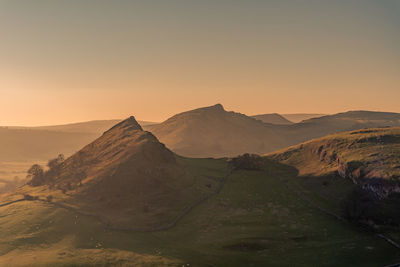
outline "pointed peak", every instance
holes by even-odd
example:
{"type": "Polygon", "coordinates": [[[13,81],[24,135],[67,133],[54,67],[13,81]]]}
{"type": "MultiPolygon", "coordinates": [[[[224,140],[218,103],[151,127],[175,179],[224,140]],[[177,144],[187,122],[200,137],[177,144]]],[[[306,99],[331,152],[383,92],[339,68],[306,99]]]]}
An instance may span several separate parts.
{"type": "Polygon", "coordinates": [[[222,104],[218,103],[219,104],[216,104],[210,107],[212,108],[220,110],[224,110],[224,108],[222,104]]]}
{"type": "Polygon", "coordinates": [[[217,104],[210,106],[198,109],[201,110],[216,111],[225,111],[224,107],[222,106],[224,105],[217,103],[219,104],[217,104]]]}
{"type": "Polygon", "coordinates": [[[143,131],[142,127],[140,125],[136,120],[134,116],[130,116],[129,118],[124,120],[117,124],[107,131],[107,132],[115,129],[119,129],[134,130],[138,130],[143,131]]]}

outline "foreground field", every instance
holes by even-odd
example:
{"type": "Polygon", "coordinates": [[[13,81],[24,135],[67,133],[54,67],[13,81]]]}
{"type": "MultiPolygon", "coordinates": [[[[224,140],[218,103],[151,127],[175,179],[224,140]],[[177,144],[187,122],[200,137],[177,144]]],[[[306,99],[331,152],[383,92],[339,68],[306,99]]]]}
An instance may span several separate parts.
{"type": "MultiPolygon", "coordinates": [[[[339,220],[323,212],[295,193],[294,188],[322,206],[335,212],[344,190],[351,190],[352,184],[343,179],[337,183],[333,180],[320,191],[322,181],[309,180],[298,177],[295,169],[267,161],[265,171],[237,171],[230,176],[220,193],[201,203],[180,220],[175,227],[165,231],[140,233],[136,232],[109,230],[95,218],[83,216],[71,210],[62,209],[51,204],[38,201],[26,201],[0,207],[0,266],[7,266],[88,266],[130,266],[134,265],[153,266],[174,266],[188,264],[193,266],[383,266],[400,261],[400,252],[384,241],[371,234],[358,231],[347,223],[339,220]]],[[[228,167],[225,160],[199,159],[186,159],[193,168],[197,168],[199,175],[222,178],[228,167]]],[[[2,203],[15,196],[2,196],[2,203]]]]}

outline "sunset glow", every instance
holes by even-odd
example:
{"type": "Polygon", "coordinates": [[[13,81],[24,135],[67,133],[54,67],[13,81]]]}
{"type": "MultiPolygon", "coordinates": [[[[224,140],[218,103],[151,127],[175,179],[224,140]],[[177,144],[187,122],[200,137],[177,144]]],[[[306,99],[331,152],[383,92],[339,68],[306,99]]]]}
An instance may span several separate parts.
{"type": "Polygon", "coordinates": [[[236,110],[250,115],[270,112],[287,113],[307,112],[330,113],[363,109],[400,112],[400,75],[400,49],[399,18],[400,5],[398,1],[369,1],[294,1],[247,1],[240,2],[216,1],[118,1],[119,5],[106,1],[0,1],[0,115],[0,125],[40,125],[99,119],[123,118],[133,114],[141,120],[161,121],[178,112],[221,102],[229,110],[236,110]]]}

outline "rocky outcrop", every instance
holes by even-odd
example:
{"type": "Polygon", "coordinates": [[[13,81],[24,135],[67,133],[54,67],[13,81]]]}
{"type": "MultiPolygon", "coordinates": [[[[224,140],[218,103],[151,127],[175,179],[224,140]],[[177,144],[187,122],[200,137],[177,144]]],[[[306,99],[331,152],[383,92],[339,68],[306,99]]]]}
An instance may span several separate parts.
{"type": "Polygon", "coordinates": [[[400,193],[400,183],[395,181],[392,181],[380,178],[373,178],[371,179],[366,179],[360,183],[361,188],[368,191],[372,192],[375,196],[381,199],[385,198],[394,193],[400,193]]]}
{"type": "Polygon", "coordinates": [[[359,180],[365,177],[366,173],[366,168],[362,162],[355,161],[347,162],[340,158],[338,158],[337,161],[338,167],[337,171],[338,175],[339,175],[344,178],[349,178],[356,184],[358,184],[358,180],[359,180]]]}

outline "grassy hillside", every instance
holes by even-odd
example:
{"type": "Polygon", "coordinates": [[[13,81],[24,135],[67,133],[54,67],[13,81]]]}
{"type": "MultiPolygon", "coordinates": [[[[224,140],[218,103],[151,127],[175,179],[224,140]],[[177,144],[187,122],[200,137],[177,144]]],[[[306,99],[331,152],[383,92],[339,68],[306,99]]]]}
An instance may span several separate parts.
{"type": "MultiPolygon", "coordinates": [[[[53,201],[70,208],[78,209],[85,214],[97,217],[106,224],[125,229],[140,229],[144,230],[168,226],[186,206],[210,194],[216,185],[215,180],[211,177],[198,176],[197,174],[186,161],[171,152],[150,133],[142,130],[141,126],[132,117],[114,126],[100,137],[64,161],[55,163],[45,174],[34,174],[30,185],[35,186],[35,192],[39,190],[41,197],[51,196],[53,201]]],[[[28,185],[17,192],[33,189],[28,185]]]]}
{"type": "Polygon", "coordinates": [[[287,125],[292,124],[294,123],[290,121],[281,115],[276,113],[272,113],[274,114],[265,114],[250,116],[265,123],[268,123],[282,125],[287,125]]]}
{"type": "Polygon", "coordinates": [[[350,112],[339,113],[334,115],[330,115],[303,121],[279,130],[288,142],[287,146],[301,143],[315,138],[319,138],[330,134],[362,129],[367,128],[396,127],[400,127],[400,114],[398,113],[379,112],[361,111],[348,111],[350,112]]]}
{"type": "Polygon", "coordinates": [[[266,123],[239,113],[225,111],[220,104],[214,106],[202,108],[178,114],[162,123],[147,128],[172,150],[180,155],[194,157],[211,157],[234,156],[244,153],[255,153],[262,154],[270,152],[329,134],[366,128],[400,126],[400,114],[396,113],[357,111],[353,111],[306,120],[300,123],[281,125],[266,123]]]}
{"type": "MultiPolygon", "coordinates": [[[[389,244],[371,234],[360,232],[345,222],[340,221],[316,208],[296,194],[291,188],[295,187],[324,207],[334,206],[342,192],[352,186],[351,182],[342,179],[341,183],[329,185],[329,190],[313,190],[322,187],[320,182],[301,182],[303,178],[298,178],[294,169],[267,160],[264,171],[235,171],[228,179],[221,192],[196,206],[173,227],[167,230],[152,232],[119,231],[107,228],[94,217],[84,215],[58,207],[50,203],[35,201],[18,202],[1,208],[0,227],[2,235],[0,242],[0,265],[21,266],[111,266],[130,266],[134,265],[153,266],[347,266],[383,266],[400,261],[400,253],[389,244]]],[[[201,177],[209,177],[220,183],[227,169],[227,163],[223,160],[201,159],[183,159],[201,177]]],[[[1,203],[20,196],[14,195],[1,196],[1,203]]],[[[41,188],[31,194],[41,195],[41,188]]]]}
{"type": "Polygon", "coordinates": [[[372,128],[336,134],[314,140],[267,155],[268,158],[293,167],[298,171],[301,177],[292,181],[307,188],[307,194],[311,192],[313,200],[326,204],[326,194],[320,195],[325,191],[337,197],[340,206],[330,205],[329,210],[336,210],[336,214],[340,214],[355,225],[373,232],[387,234],[399,240],[400,236],[400,217],[398,211],[398,206],[400,202],[400,128],[372,128]],[[342,189],[340,194],[331,191],[332,187],[344,182],[351,183],[355,186],[350,191],[348,187],[342,189]]]}
{"type": "MultiPolygon", "coordinates": [[[[14,184],[8,184],[9,181],[13,181],[16,176],[21,180],[25,178],[27,169],[37,162],[42,163],[55,156],[62,153],[68,157],[98,137],[105,131],[121,120],[102,120],[100,121],[92,121],[62,125],[37,127],[0,127],[0,193],[9,190],[14,184]]],[[[154,123],[140,121],[140,125],[148,125],[154,123]]]]}
{"type": "Polygon", "coordinates": [[[374,178],[397,179],[400,177],[400,128],[374,128],[335,134],[307,142],[269,155],[271,157],[278,160],[283,163],[296,167],[299,171],[301,175],[310,175],[319,176],[328,175],[335,172],[342,174],[353,172],[357,175],[367,178],[374,178]]]}
{"type": "Polygon", "coordinates": [[[157,125],[150,129],[152,133],[176,153],[184,156],[197,157],[212,157],[234,156],[245,152],[260,153],[264,151],[271,151],[284,146],[285,142],[281,137],[273,131],[273,126],[239,113],[225,111],[221,104],[213,106],[194,110],[176,115],[164,122],[157,125]]]}

